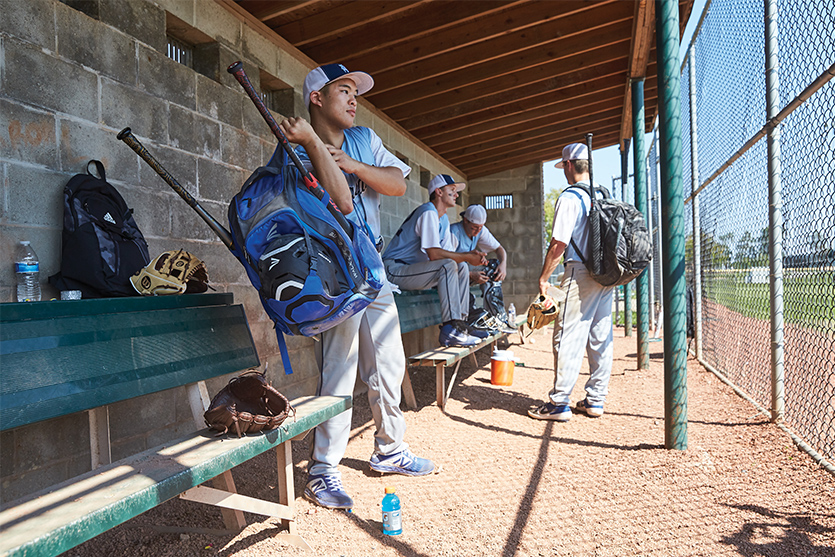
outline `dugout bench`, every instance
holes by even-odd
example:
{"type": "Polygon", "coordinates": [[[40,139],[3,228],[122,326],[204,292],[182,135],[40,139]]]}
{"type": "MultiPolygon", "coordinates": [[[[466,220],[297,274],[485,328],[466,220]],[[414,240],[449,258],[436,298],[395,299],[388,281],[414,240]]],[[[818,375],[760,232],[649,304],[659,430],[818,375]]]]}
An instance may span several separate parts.
{"type": "MultiPolygon", "coordinates": [[[[402,384],[403,396],[409,409],[417,409],[417,404],[408,370],[409,365],[420,367],[434,367],[436,375],[436,402],[443,411],[453,386],[462,360],[467,357],[471,357],[474,364],[478,368],[475,353],[485,347],[490,346],[492,352],[497,342],[513,333],[498,332],[484,339],[479,343],[471,347],[438,347],[407,357],[407,367],[402,384]],[[456,364],[447,387],[446,381],[446,368],[456,364]]],[[[427,327],[440,325],[442,321],[437,289],[405,291],[394,295],[398,310],[401,335],[427,327]]],[[[470,291],[476,298],[477,306],[481,303],[482,295],[479,287],[473,286],[470,291]]],[[[525,343],[521,324],[517,330],[522,343],[525,343]]],[[[518,318],[517,323],[522,324],[525,318],[518,318]]]]}
{"type": "MultiPolygon", "coordinates": [[[[242,305],[234,305],[231,293],[0,304],[0,357],[2,361],[0,388],[0,432],[12,431],[40,421],[85,411],[89,413],[91,470],[45,490],[5,504],[0,512],[0,555],[57,555],[174,497],[219,506],[227,529],[237,531],[246,526],[243,511],[280,518],[288,532],[280,534],[288,544],[310,548],[297,532],[294,517],[294,492],[291,443],[325,420],[351,407],[351,397],[301,397],[290,401],[295,410],[278,429],[239,438],[206,429],[202,415],[210,400],[204,380],[256,367],[259,362],[242,305]],[[196,431],[115,462],[110,462],[109,404],[185,385],[196,431]],[[237,494],[230,469],[274,447],[277,453],[278,503],[237,494]],[[200,485],[211,480],[213,487],[200,485]]],[[[23,436],[15,444],[27,442],[23,436]]]]}

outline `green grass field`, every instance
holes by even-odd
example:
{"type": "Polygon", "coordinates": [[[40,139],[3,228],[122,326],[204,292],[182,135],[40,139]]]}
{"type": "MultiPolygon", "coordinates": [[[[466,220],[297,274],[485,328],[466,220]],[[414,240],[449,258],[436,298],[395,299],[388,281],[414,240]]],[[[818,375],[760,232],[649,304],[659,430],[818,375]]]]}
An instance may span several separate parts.
{"type": "MultiPolygon", "coordinates": [[[[835,274],[832,270],[808,269],[784,269],[783,293],[784,305],[784,322],[802,324],[818,329],[835,330],[835,274]]],[[[749,275],[748,270],[721,270],[706,273],[702,285],[704,296],[732,310],[747,316],[766,321],[770,319],[770,285],[745,282],[749,275]]]]}

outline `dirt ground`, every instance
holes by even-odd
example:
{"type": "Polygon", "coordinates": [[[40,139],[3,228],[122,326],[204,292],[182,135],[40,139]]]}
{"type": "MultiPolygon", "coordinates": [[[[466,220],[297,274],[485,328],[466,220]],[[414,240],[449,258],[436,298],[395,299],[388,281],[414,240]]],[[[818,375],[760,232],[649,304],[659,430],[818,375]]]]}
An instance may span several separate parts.
{"type": "MultiPolygon", "coordinates": [[[[340,557],[391,556],[597,556],[835,556],[835,479],[792,443],[791,439],[694,360],[688,362],[687,451],[664,449],[664,397],[663,342],[650,343],[650,370],[636,370],[635,338],[616,330],[614,370],[604,416],[595,420],[578,414],[568,423],[541,422],[528,418],[525,410],[543,401],[553,381],[550,329],[533,334],[533,343],[520,345],[515,334],[511,348],[523,366],[516,367],[512,386],[501,387],[490,384],[490,356],[486,349],[477,355],[478,367],[465,359],[445,411],[434,403],[434,373],[425,368],[410,370],[419,408],[404,413],[408,424],[407,440],[416,454],[434,460],[440,471],[427,477],[383,476],[368,469],[374,430],[365,396],[355,397],[352,435],[343,464],[343,482],[356,503],[352,513],[318,508],[302,498],[309,447],[306,440],[294,444],[298,530],[315,551],[294,548],[275,535],[282,531],[276,520],[247,514],[249,526],[238,535],[213,532],[224,527],[216,509],[175,499],[68,552],[72,556],[236,556],[318,555],[340,557]],[[403,504],[403,534],[393,537],[382,535],[381,504],[385,486],[395,486],[403,504]]],[[[275,457],[269,452],[233,470],[240,493],[277,501],[275,457]]],[[[582,371],[572,402],[582,398],[588,371],[582,371]]]]}

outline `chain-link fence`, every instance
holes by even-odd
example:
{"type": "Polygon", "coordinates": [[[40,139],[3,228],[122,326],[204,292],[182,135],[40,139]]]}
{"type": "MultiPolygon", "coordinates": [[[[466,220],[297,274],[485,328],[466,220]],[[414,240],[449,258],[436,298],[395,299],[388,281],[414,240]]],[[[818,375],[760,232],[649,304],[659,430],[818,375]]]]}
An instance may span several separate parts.
{"type": "MultiPolygon", "coordinates": [[[[696,352],[701,361],[725,377],[742,393],[784,425],[815,456],[835,463],[835,80],[835,0],[752,0],[711,0],[684,61],[681,80],[682,178],[686,194],[686,278],[698,299],[696,352]],[[770,111],[768,88],[777,88],[770,111]],[[768,149],[768,133],[772,134],[772,149],[768,149]]],[[[647,157],[650,214],[655,248],[651,274],[651,303],[661,303],[661,280],[659,181],[657,141],[653,139],[647,157]]]]}

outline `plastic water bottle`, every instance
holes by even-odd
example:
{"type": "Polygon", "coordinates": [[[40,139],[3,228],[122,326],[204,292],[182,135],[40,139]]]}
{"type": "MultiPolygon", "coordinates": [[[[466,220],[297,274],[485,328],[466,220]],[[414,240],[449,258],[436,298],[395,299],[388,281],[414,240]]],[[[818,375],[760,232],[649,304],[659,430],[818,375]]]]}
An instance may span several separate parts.
{"type": "Polygon", "coordinates": [[[511,303],[508,308],[508,325],[515,327],[516,323],[516,311],[515,304],[511,303]]]}
{"type": "Polygon", "coordinates": [[[39,264],[37,256],[31,246],[29,241],[21,241],[16,251],[15,258],[15,268],[17,287],[17,302],[41,301],[41,292],[39,280],[39,264]]]}
{"type": "Polygon", "coordinates": [[[387,535],[398,535],[402,533],[401,508],[399,497],[395,493],[395,487],[385,487],[385,495],[382,502],[382,513],[383,533],[387,535]]]}

